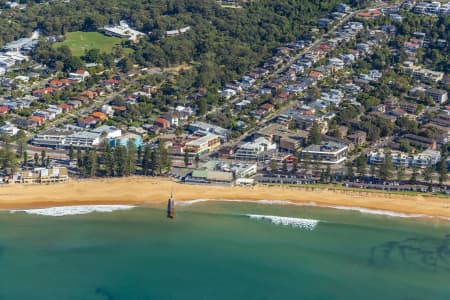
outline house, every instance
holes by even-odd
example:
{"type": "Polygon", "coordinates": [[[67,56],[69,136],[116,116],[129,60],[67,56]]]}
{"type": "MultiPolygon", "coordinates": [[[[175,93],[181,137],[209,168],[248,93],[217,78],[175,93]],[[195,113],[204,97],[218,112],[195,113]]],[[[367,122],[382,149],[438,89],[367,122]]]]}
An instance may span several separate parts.
{"type": "Polygon", "coordinates": [[[336,8],[336,10],[337,12],[346,13],[351,11],[351,7],[349,5],[343,3],[339,4],[336,8]]]}
{"type": "Polygon", "coordinates": [[[89,72],[85,70],[80,69],[73,73],[69,73],[69,79],[75,81],[83,81],[90,76],[90,74],[89,72]]]}
{"type": "Polygon", "coordinates": [[[311,71],[309,75],[312,79],[317,80],[321,80],[324,76],[321,72],[315,71],[311,71]]]}
{"type": "Polygon", "coordinates": [[[88,90],[85,91],[84,92],[83,90],[82,95],[88,98],[89,99],[93,99],[97,97],[98,95],[98,93],[94,91],[88,90]]]}
{"type": "Polygon", "coordinates": [[[366,143],[367,136],[366,132],[362,131],[357,131],[352,134],[348,135],[347,137],[350,141],[356,145],[362,145],[366,143]]]}
{"type": "Polygon", "coordinates": [[[243,100],[235,104],[235,108],[239,110],[243,110],[244,109],[250,104],[251,104],[251,101],[247,100],[243,100]]]}
{"type": "Polygon", "coordinates": [[[97,111],[91,114],[91,116],[97,119],[102,122],[108,120],[108,117],[105,113],[97,111]]]}
{"type": "Polygon", "coordinates": [[[179,125],[179,119],[176,115],[172,114],[165,114],[161,116],[161,117],[169,121],[171,127],[178,127],[179,125]]]}
{"type": "Polygon", "coordinates": [[[0,106],[0,115],[4,115],[8,114],[9,110],[9,108],[5,106],[0,106]]]}
{"type": "Polygon", "coordinates": [[[338,58],[330,58],[329,61],[329,65],[331,65],[335,71],[339,70],[343,68],[345,64],[343,60],[338,58]]]}
{"type": "Polygon", "coordinates": [[[99,120],[91,116],[87,116],[89,117],[85,117],[78,120],[78,125],[81,127],[85,128],[92,127],[96,125],[98,121],[99,120]]]}
{"type": "Polygon", "coordinates": [[[127,110],[127,107],[125,106],[117,106],[113,105],[112,108],[114,111],[114,112],[119,111],[119,112],[123,112],[127,110]]]}
{"type": "Polygon", "coordinates": [[[269,112],[273,111],[274,107],[273,105],[269,103],[264,103],[266,104],[262,104],[259,108],[265,112],[265,113],[269,113],[269,112]]]}
{"type": "Polygon", "coordinates": [[[228,100],[229,99],[232,97],[237,95],[237,94],[236,90],[232,89],[228,89],[230,88],[226,89],[225,89],[221,91],[219,91],[219,94],[223,97],[228,100]]]}
{"type": "Polygon", "coordinates": [[[29,117],[28,120],[31,124],[33,126],[40,126],[45,123],[45,118],[41,116],[37,116],[33,115],[29,117]]]}
{"type": "Polygon", "coordinates": [[[81,107],[82,103],[81,101],[77,100],[71,100],[67,102],[69,103],[68,104],[73,106],[74,109],[81,107]]]}
{"type": "Polygon", "coordinates": [[[53,88],[55,89],[59,89],[65,86],[67,86],[71,84],[72,82],[72,80],[68,79],[62,79],[58,80],[54,79],[49,81],[48,86],[53,88]]]}
{"type": "Polygon", "coordinates": [[[448,100],[448,92],[445,90],[433,88],[430,88],[426,90],[425,95],[433,98],[436,102],[436,103],[443,104],[447,102],[448,100]]]}
{"type": "Polygon", "coordinates": [[[319,20],[318,18],[317,24],[319,28],[324,28],[326,27],[333,22],[331,19],[325,18],[320,18],[319,20]]]}
{"type": "Polygon", "coordinates": [[[194,110],[190,107],[184,106],[178,106],[174,109],[173,113],[180,119],[178,120],[186,120],[191,116],[194,114],[194,110]]]}
{"type": "Polygon", "coordinates": [[[58,106],[62,111],[62,112],[66,113],[64,112],[68,112],[74,108],[73,105],[66,103],[62,103],[64,104],[59,104],[58,106]]]}
{"type": "Polygon", "coordinates": [[[43,95],[52,94],[54,92],[54,88],[50,87],[45,87],[47,88],[44,88],[32,91],[32,95],[38,97],[42,97],[43,95]]]}
{"type": "Polygon", "coordinates": [[[178,35],[187,33],[192,28],[189,26],[188,26],[178,29],[166,31],[166,37],[171,37],[178,36],[178,35]]]}
{"type": "Polygon", "coordinates": [[[368,74],[372,80],[376,81],[382,78],[382,74],[379,70],[373,69],[374,70],[369,70],[369,74],[368,74]]]}
{"type": "Polygon", "coordinates": [[[394,116],[398,118],[400,117],[404,117],[407,116],[407,112],[404,110],[400,108],[395,108],[387,112],[390,115],[394,116]]]}
{"type": "Polygon", "coordinates": [[[370,45],[366,43],[358,43],[356,46],[356,48],[358,51],[368,53],[370,50],[370,45]]]}
{"type": "Polygon", "coordinates": [[[382,14],[380,10],[375,8],[372,8],[365,11],[358,13],[357,16],[361,18],[375,18],[381,16],[382,14]]]}
{"type": "Polygon", "coordinates": [[[168,120],[161,117],[159,117],[154,120],[154,125],[155,125],[161,128],[162,129],[168,129],[170,126],[170,122],[168,120]]]}
{"type": "Polygon", "coordinates": [[[101,106],[101,112],[111,117],[114,115],[114,110],[111,105],[105,104],[101,106]]]}

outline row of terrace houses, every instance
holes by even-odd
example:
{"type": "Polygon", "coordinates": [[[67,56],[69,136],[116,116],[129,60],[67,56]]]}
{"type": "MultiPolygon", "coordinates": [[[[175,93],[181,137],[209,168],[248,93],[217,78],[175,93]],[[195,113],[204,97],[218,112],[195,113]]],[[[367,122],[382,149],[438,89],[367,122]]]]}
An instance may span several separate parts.
{"type": "Polygon", "coordinates": [[[36,168],[30,171],[26,170],[18,172],[11,176],[8,176],[3,179],[3,182],[9,184],[43,184],[60,183],[64,183],[68,182],[69,178],[68,171],[65,167],[54,167],[52,168],[36,168]]]}

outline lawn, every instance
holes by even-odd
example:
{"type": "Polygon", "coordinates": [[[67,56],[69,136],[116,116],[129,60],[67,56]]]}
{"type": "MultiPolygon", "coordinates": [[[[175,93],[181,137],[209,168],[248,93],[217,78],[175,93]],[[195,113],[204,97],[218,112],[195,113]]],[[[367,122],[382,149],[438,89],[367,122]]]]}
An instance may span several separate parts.
{"type": "Polygon", "coordinates": [[[70,32],[65,35],[65,41],[54,44],[54,47],[59,47],[64,45],[68,46],[71,50],[73,55],[78,56],[83,56],[86,50],[95,48],[100,49],[101,52],[110,53],[115,45],[120,44],[123,39],[112,37],[106,36],[98,32],[84,32],[79,31],[75,32],[70,32]]]}

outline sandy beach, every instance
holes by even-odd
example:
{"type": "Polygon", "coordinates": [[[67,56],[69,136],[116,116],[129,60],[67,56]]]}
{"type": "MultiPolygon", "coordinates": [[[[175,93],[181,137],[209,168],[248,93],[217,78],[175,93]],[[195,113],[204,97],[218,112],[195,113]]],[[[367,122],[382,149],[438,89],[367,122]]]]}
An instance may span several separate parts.
{"type": "Polygon", "coordinates": [[[313,202],[317,205],[324,206],[335,206],[356,207],[367,209],[389,211],[407,214],[421,214],[430,216],[450,218],[450,198],[424,195],[403,195],[364,190],[358,191],[309,188],[305,186],[297,188],[284,186],[223,187],[215,186],[188,185],[182,184],[163,178],[130,177],[126,178],[100,179],[72,181],[66,184],[44,185],[12,185],[0,187],[0,209],[12,209],[41,208],[59,206],[101,204],[119,204],[140,205],[164,203],[172,190],[177,201],[186,201],[198,199],[239,200],[255,201],[262,200],[281,200],[307,204],[313,202]]]}

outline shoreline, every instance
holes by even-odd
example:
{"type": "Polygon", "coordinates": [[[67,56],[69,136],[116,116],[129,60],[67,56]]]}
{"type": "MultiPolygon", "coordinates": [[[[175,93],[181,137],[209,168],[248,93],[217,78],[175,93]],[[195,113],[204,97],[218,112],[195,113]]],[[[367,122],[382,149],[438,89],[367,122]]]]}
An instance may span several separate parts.
{"type": "Polygon", "coordinates": [[[164,204],[173,190],[176,201],[197,201],[202,199],[212,201],[239,201],[267,203],[278,204],[306,205],[364,212],[366,210],[383,214],[393,213],[407,217],[434,217],[440,219],[450,219],[450,198],[424,194],[410,195],[371,190],[338,189],[317,187],[300,186],[296,187],[288,186],[276,186],[226,187],[218,186],[181,184],[166,178],[140,177],[75,180],[65,184],[41,185],[11,185],[0,187],[0,210],[17,210],[54,207],[62,206],[97,205],[128,205],[143,206],[151,204],[164,204]]]}

